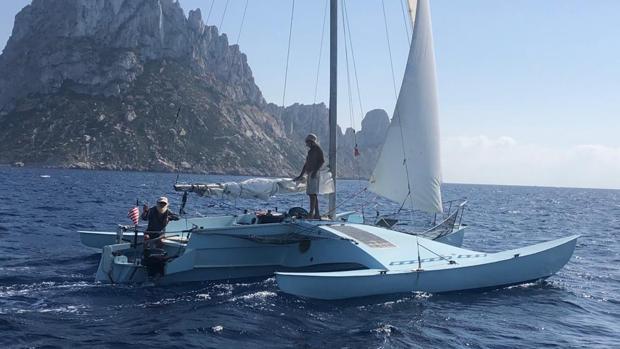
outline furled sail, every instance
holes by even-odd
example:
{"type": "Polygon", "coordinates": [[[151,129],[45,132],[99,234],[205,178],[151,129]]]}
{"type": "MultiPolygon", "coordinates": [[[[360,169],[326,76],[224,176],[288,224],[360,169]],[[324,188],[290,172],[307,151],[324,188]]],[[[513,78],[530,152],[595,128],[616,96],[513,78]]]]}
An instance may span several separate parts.
{"type": "MultiPolygon", "coordinates": [[[[306,182],[302,181],[296,182],[289,178],[253,178],[238,182],[213,183],[207,184],[176,184],[174,187],[176,191],[194,192],[202,196],[226,199],[246,198],[266,200],[278,194],[286,194],[304,192],[306,188],[306,182]]],[[[328,194],[334,191],[333,181],[330,172],[326,170],[321,170],[320,175],[319,194],[328,194]]]]}
{"type": "Polygon", "coordinates": [[[409,1],[410,5],[416,5],[412,41],[402,84],[395,109],[379,159],[370,180],[369,188],[372,192],[399,203],[410,203],[411,207],[429,212],[442,212],[442,206],[440,186],[442,181],[441,176],[438,117],[438,104],[434,53],[429,4],[428,0],[409,1]]]}

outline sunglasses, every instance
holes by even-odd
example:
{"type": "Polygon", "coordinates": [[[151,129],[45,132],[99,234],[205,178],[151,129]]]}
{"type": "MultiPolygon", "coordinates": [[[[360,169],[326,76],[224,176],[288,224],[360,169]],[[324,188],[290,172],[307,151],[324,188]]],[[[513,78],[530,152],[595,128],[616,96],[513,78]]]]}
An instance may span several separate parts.
{"type": "Polygon", "coordinates": [[[162,206],[166,206],[168,204],[164,202],[159,202],[158,205],[164,207],[162,206]]]}

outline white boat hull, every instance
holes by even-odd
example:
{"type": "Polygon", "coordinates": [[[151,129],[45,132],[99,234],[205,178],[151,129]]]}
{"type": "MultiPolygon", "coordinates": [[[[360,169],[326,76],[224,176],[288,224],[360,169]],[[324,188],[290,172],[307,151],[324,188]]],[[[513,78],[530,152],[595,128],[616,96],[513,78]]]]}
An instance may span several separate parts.
{"type": "MultiPolygon", "coordinates": [[[[348,241],[337,238],[328,239],[318,238],[310,231],[318,229],[319,221],[313,224],[305,223],[260,224],[232,226],[192,232],[187,243],[180,243],[171,239],[162,240],[168,256],[172,257],[165,267],[165,275],[157,281],[162,284],[169,283],[239,279],[273,276],[276,271],[346,270],[364,268],[359,262],[361,251],[348,241]],[[280,238],[285,239],[291,234],[303,229],[306,235],[298,234],[298,240],[279,242],[280,238]],[[344,251],[349,251],[346,256],[340,255],[344,251]]],[[[108,283],[128,283],[138,282],[134,275],[128,279],[128,273],[121,270],[130,268],[131,263],[118,262],[112,254],[134,254],[129,243],[111,245],[103,247],[100,269],[105,268],[105,272],[97,274],[97,281],[108,283]],[[120,271],[109,272],[118,265],[120,271]],[[119,246],[110,251],[110,246],[119,246]]]]}
{"type": "Polygon", "coordinates": [[[122,253],[131,249],[131,244],[127,243],[119,244],[108,245],[103,248],[99,266],[96,275],[96,279],[101,282],[114,284],[117,283],[140,283],[147,280],[147,276],[146,269],[142,266],[133,262],[129,262],[125,255],[122,255],[122,253]]]}
{"type": "Polygon", "coordinates": [[[435,239],[433,240],[435,241],[457,247],[461,247],[463,243],[464,238],[464,234],[466,226],[460,226],[450,233],[435,239]]]}
{"type": "Polygon", "coordinates": [[[569,260],[573,253],[578,235],[547,242],[518,249],[486,255],[472,262],[464,261],[470,257],[457,255],[452,258],[457,264],[436,264],[425,269],[423,262],[421,270],[417,270],[417,264],[413,263],[410,269],[376,269],[323,273],[276,273],[276,278],[279,288],[286,293],[309,298],[331,300],[397,293],[416,292],[438,293],[493,288],[530,282],[550,277],[563,267],[569,260]]]}

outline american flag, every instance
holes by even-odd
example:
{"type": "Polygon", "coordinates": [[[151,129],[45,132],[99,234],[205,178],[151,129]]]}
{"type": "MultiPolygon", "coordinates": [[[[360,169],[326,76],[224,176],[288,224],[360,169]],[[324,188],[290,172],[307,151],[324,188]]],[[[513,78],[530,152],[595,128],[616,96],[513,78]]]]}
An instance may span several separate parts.
{"type": "Polygon", "coordinates": [[[133,207],[133,208],[129,210],[127,216],[133,221],[134,225],[138,225],[139,221],[139,215],[140,217],[139,208],[137,207],[133,207]]]}

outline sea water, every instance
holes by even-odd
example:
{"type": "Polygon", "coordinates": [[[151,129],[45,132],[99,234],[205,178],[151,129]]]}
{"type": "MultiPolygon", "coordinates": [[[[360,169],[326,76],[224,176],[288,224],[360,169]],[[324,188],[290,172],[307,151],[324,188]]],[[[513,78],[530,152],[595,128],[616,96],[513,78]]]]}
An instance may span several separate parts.
{"type": "MultiPolygon", "coordinates": [[[[177,174],[40,169],[0,167],[0,347],[109,347],[248,348],[252,347],[399,348],[534,348],[551,347],[620,348],[620,191],[606,190],[448,184],[444,186],[444,199],[468,198],[469,202],[463,220],[467,226],[464,248],[493,252],[581,233],[573,258],[559,273],[545,281],[484,292],[442,295],[415,293],[329,302],[303,299],[278,292],[274,277],[255,281],[193,283],[161,287],[152,285],[114,286],[95,283],[94,276],[99,260],[98,252],[80,245],[78,230],[113,231],[117,223],[128,224],[127,211],[138,201],[153,204],[158,196],[168,195],[173,209],[179,209],[180,195],[172,190],[177,174]]],[[[292,206],[308,206],[306,195],[300,194],[264,202],[251,200],[223,201],[191,196],[186,209],[190,215],[236,213],[244,209],[277,209],[282,211],[292,206]]],[[[339,181],[339,211],[363,210],[366,217],[397,212],[399,208],[364,191],[364,181],[339,181]]],[[[414,229],[411,220],[422,226],[431,224],[432,216],[401,211],[399,229],[414,229]]],[[[200,182],[236,180],[240,177],[205,176],[180,174],[179,181],[200,182]]],[[[321,199],[323,209],[328,200],[321,199]]]]}

